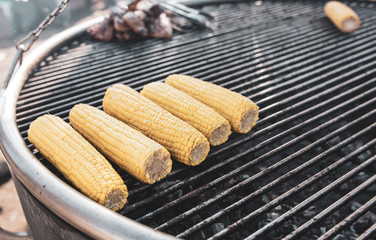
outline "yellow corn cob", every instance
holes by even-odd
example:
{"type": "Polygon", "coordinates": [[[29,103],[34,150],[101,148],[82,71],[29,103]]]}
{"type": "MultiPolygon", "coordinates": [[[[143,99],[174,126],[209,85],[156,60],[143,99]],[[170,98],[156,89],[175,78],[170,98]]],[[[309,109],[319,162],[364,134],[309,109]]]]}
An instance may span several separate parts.
{"type": "Polygon", "coordinates": [[[163,178],[171,171],[172,165],[169,152],[162,146],[131,127],[96,108],[85,104],[76,104],[70,112],[69,117],[71,125],[83,136],[107,157],[140,181],[151,184],[163,178]]]}
{"type": "Polygon", "coordinates": [[[201,132],[209,141],[211,145],[215,146],[225,142],[231,133],[231,127],[228,121],[213,109],[186,94],[166,84],[159,82],[154,82],[144,86],[143,90],[140,93],[174,115],[187,122],[201,132]]]}
{"type": "Polygon", "coordinates": [[[176,160],[189,165],[197,165],[205,159],[209,151],[209,143],[203,134],[184,121],[174,116],[170,113],[157,105],[131,88],[122,84],[117,84],[107,89],[103,102],[103,109],[109,114],[123,121],[158,142],[166,148],[176,160]]]}
{"type": "Polygon", "coordinates": [[[214,84],[197,79],[189,76],[178,74],[174,74],[167,77],[166,83],[171,86],[186,93],[196,99],[207,105],[215,110],[229,121],[233,130],[239,133],[245,133],[251,130],[251,128],[255,125],[258,118],[258,107],[254,102],[238,93],[229,90],[214,84]]]}
{"type": "Polygon", "coordinates": [[[353,32],[359,28],[360,22],[359,18],[355,12],[350,8],[344,4],[340,2],[336,1],[328,1],[324,7],[324,11],[328,18],[335,24],[337,28],[343,32],[348,33],[349,33],[353,32]]]}
{"type": "Polygon", "coordinates": [[[83,193],[95,201],[115,211],[121,209],[127,201],[128,193],[127,188],[122,179],[107,160],[88,142],[67,123],[59,117],[51,115],[44,115],[32,122],[28,131],[28,138],[31,143],[71,182],[83,193]]]}

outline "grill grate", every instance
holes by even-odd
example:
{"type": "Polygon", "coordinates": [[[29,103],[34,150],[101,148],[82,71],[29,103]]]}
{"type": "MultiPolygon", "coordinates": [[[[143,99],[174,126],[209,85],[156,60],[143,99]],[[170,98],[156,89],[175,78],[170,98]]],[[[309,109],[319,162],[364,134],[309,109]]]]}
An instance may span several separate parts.
{"type": "Polygon", "coordinates": [[[228,142],[212,149],[204,163],[196,167],[187,167],[175,162],[172,171],[166,179],[153,185],[143,185],[114,165],[123,177],[129,189],[129,202],[119,213],[151,227],[186,239],[217,239],[221,238],[242,239],[317,239],[368,239],[376,235],[375,165],[376,161],[376,60],[376,26],[375,5],[370,3],[349,3],[361,17],[362,25],[356,33],[345,35],[335,29],[323,13],[323,1],[265,1],[259,6],[253,2],[243,2],[202,6],[216,18],[212,30],[190,30],[167,41],[151,39],[139,42],[121,43],[104,43],[92,41],[85,36],[79,36],[68,45],[58,50],[39,65],[29,77],[20,94],[17,107],[17,122],[21,134],[32,151],[51,171],[64,180],[63,176],[37,152],[27,140],[27,130],[31,121],[45,113],[55,114],[68,121],[68,112],[76,103],[86,103],[101,108],[101,101],[107,87],[115,83],[122,82],[138,90],[146,83],[163,80],[167,75],[174,73],[188,74],[221,85],[253,99],[260,106],[260,120],[250,134],[232,134],[228,142]]]}

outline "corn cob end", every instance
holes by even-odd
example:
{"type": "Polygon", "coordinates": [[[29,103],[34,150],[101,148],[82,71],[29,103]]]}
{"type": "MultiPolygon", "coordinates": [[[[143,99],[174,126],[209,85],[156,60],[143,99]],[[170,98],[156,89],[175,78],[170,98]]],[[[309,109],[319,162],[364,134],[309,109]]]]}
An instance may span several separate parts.
{"type": "Polygon", "coordinates": [[[349,18],[345,20],[342,24],[343,33],[344,32],[349,33],[354,32],[357,28],[358,30],[359,24],[360,26],[359,21],[358,21],[353,17],[349,17],[349,18]]]}
{"type": "Polygon", "coordinates": [[[221,125],[211,132],[209,139],[209,141],[212,146],[216,146],[221,144],[227,141],[229,136],[231,133],[231,127],[229,123],[227,122],[221,125]]]}
{"type": "Polygon", "coordinates": [[[117,186],[112,186],[108,192],[106,197],[104,205],[108,208],[114,211],[117,211],[121,209],[126,204],[128,195],[127,187],[124,185],[119,187],[117,186]]]}
{"type": "Polygon", "coordinates": [[[172,162],[170,158],[170,155],[167,150],[163,151],[159,150],[154,152],[154,154],[150,156],[146,162],[146,171],[145,169],[146,175],[147,183],[151,184],[164,178],[167,174],[171,172],[172,164],[172,162]]]}
{"type": "Polygon", "coordinates": [[[161,179],[171,171],[172,163],[169,152],[162,146],[119,120],[96,108],[85,104],[76,104],[69,113],[70,122],[75,129],[85,137],[105,155],[112,161],[139,180],[145,183],[151,184],[161,179]]]}
{"type": "Polygon", "coordinates": [[[246,133],[248,132],[255,126],[256,122],[259,118],[259,109],[257,105],[252,102],[251,106],[250,104],[250,109],[244,113],[245,114],[241,117],[240,126],[237,132],[242,133],[246,133]]]}
{"type": "Polygon", "coordinates": [[[334,1],[330,1],[326,3],[324,7],[324,11],[327,16],[334,24],[341,31],[345,33],[351,33],[358,29],[360,25],[360,20],[357,14],[349,7],[343,3],[342,2],[334,1]]]}
{"type": "Polygon", "coordinates": [[[202,161],[204,161],[209,152],[210,147],[208,141],[203,141],[205,142],[200,142],[195,144],[193,148],[191,149],[190,158],[190,162],[187,164],[193,166],[199,165],[202,161]]]}
{"type": "Polygon", "coordinates": [[[183,92],[167,84],[160,82],[153,82],[144,86],[143,90],[139,93],[149,99],[161,107],[192,126],[202,133],[209,141],[212,146],[216,146],[225,142],[231,133],[231,127],[229,122],[222,116],[213,109],[198,100],[183,92]]]}

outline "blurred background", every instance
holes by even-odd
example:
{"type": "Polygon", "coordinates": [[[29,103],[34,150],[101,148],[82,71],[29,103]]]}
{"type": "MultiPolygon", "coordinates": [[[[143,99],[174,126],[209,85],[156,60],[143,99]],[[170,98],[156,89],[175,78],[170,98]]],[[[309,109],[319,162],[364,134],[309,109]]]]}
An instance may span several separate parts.
{"type": "MultiPolygon", "coordinates": [[[[5,77],[4,73],[8,70],[15,52],[15,44],[38,26],[57,6],[60,2],[60,0],[0,0],[0,63],[1,81],[3,81],[5,77]]],[[[63,13],[59,15],[50,27],[45,30],[41,36],[41,40],[45,39],[58,32],[75,24],[83,19],[93,17],[93,15],[101,14],[101,11],[105,11],[116,0],[73,0],[69,2],[68,8],[63,13]]]]}
{"type": "MultiPolygon", "coordinates": [[[[8,72],[16,52],[15,44],[36,28],[57,6],[61,0],[0,0],[0,84],[4,81],[8,72]]],[[[89,18],[95,17],[108,11],[108,7],[114,4],[116,0],[71,0],[66,10],[56,18],[56,19],[42,34],[37,42],[33,45],[32,49],[34,49],[46,39],[59,32],[89,18]]],[[[17,194],[9,173],[8,167],[0,153],[0,228],[10,231],[17,232],[24,231],[28,229],[17,194]]]]}

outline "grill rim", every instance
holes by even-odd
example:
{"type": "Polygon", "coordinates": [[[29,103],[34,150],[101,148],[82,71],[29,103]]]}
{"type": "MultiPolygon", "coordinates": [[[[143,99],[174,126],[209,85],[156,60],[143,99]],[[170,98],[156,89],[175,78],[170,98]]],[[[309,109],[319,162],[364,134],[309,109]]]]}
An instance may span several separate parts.
{"type": "Polygon", "coordinates": [[[124,239],[124,237],[132,239],[177,239],[173,236],[153,229],[110,210],[92,201],[76,190],[65,183],[43,165],[33,154],[26,145],[20,133],[16,123],[16,108],[19,95],[24,84],[32,70],[35,66],[64,44],[73,40],[86,32],[87,28],[104,20],[104,15],[94,19],[86,21],[70,28],[53,36],[40,46],[30,53],[12,78],[7,86],[2,86],[0,90],[0,147],[6,161],[10,167],[13,174],[37,199],[58,216],[78,229],[91,237],[98,239],[124,239]]]}

